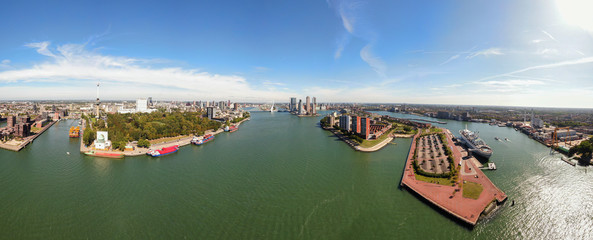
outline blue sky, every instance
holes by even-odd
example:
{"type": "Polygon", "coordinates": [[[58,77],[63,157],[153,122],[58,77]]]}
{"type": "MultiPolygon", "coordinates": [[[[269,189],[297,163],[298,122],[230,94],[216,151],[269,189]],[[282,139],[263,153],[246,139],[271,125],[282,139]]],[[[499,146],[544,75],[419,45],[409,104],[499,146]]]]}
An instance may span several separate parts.
{"type": "Polygon", "coordinates": [[[96,81],[102,82],[101,98],[117,100],[151,96],[163,100],[191,100],[230,99],[234,101],[285,102],[290,97],[316,96],[319,102],[372,102],[571,107],[593,107],[593,17],[593,4],[585,0],[534,1],[361,1],[341,0],[305,1],[197,1],[177,2],[137,1],[94,1],[50,2],[18,1],[3,3],[0,13],[0,99],[94,99],[96,81]]]}

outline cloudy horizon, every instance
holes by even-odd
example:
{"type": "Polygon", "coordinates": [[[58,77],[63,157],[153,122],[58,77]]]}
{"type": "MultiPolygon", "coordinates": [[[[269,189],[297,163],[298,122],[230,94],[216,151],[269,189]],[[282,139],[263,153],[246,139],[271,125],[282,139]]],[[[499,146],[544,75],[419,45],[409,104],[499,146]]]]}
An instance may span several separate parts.
{"type": "Polygon", "coordinates": [[[319,102],[349,102],[513,106],[593,108],[593,19],[588,16],[593,4],[578,0],[542,2],[536,5],[528,1],[474,2],[461,4],[450,0],[427,4],[416,2],[329,0],[281,3],[273,2],[223,4],[214,2],[144,5],[135,10],[128,8],[108,8],[101,3],[81,3],[67,7],[42,2],[36,5],[13,3],[0,10],[0,30],[8,35],[0,41],[0,100],[91,100],[95,98],[97,81],[101,83],[101,100],[126,100],[145,97],[164,100],[229,100],[241,102],[287,102],[290,97],[316,96],[319,102]],[[65,16],[56,17],[52,10],[65,16]]]}

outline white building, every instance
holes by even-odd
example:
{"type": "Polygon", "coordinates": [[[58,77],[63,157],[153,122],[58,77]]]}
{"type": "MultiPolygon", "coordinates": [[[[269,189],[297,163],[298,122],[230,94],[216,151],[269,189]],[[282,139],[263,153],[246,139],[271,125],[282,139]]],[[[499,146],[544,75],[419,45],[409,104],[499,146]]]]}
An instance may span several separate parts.
{"type": "Polygon", "coordinates": [[[108,149],[111,145],[111,141],[108,140],[108,132],[106,131],[97,131],[97,136],[95,141],[94,142],[95,149],[99,149],[101,150],[108,149]]]}
{"type": "Polygon", "coordinates": [[[351,130],[351,117],[348,115],[341,115],[339,119],[340,121],[339,126],[340,124],[340,128],[344,130],[349,131],[351,130]]]}
{"type": "Polygon", "coordinates": [[[136,112],[147,112],[148,110],[148,103],[147,99],[137,99],[136,102],[136,112]]]}

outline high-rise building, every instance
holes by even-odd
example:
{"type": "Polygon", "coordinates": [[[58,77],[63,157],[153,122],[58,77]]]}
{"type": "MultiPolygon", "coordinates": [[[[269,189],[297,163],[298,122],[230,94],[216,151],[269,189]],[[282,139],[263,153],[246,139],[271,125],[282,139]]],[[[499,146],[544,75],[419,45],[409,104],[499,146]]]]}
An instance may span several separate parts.
{"type": "Polygon", "coordinates": [[[238,111],[239,105],[238,103],[234,103],[234,111],[238,111]]]}
{"type": "Polygon", "coordinates": [[[30,135],[30,123],[19,123],[16,127],[15,135],[19,137],[26,137],[30,135]]]}
{"type": "Polygon", "coordinates": [[[215,114],[215,112],[214,107],[207,107],[207,115],[208,119],[212,119],[216,117],[215,114]]]}
{"type": "Polygon", "coordinates": [[[152,97],[148,97],[147,102],[150,107],[153,107],[153,102],[152,97]]]}
{"type": "Polygon", "coordinates": [[[316,111],[317,105],[316,101],[316,97],[313,97],[313,102],[312,113],[314,116],[317,112],[316,111]]]}
{"type": "Polygon", "coordinates": [[[344,115],[340,116],[340,128],[344,130],[349,131],[351,130],[350,125],[351,127],[351,117],[348,115],[344,115]]]}
{"type": "Polygon", "coordinates": [[[311,111],[310,106],[310,98],[308,95],[306,98],[306,104],[305,109],[307,112],[307,114],[310,114],[311,111]]]}
{"type": "Polygon", "coordinates": [[[302,101],[303,100],[299,99],[298,108],[298,115],[303,115],[304,111],[302,101]]]}
{"type": "Polygon", "coordinates": [[[146,99],[137,99],[136,102],[136,112],[147,112],[148,110],[148,100],[146,99]]]}
{"type": "Polygon", "coordinates": [[[362,118],[361,119],[361,135],[365,138],[363,139],[368,139],[370,134],[370,118],[366,117],[362,118]]]}
{"type": "Polygon", "coordinates": [[[353,116],[352,119],[352,131],[359,134],[361,133],[361,117],[359,116],[353,116]]]}
{"type": "Polygon", "coordinates": [[[7,127],[12,128],[14,128],[16,124],[16,116],[8,116],[7,121],[7,127]]]}
{"type": "Polygon", "coordinates": [[[297,107],[296,103],[297,103],[296,101],[296,97],[291,97],[290,100],[289,111],[295,112],[296,110],[297,112],[297,107]]]}

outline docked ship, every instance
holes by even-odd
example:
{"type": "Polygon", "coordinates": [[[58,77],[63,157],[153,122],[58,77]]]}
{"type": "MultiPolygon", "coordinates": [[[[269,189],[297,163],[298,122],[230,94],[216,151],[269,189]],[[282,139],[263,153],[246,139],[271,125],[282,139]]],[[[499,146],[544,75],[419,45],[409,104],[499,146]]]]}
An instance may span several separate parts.
{"type": "Polygon", "coordinates": [[[179,148],[179,145],[174,145],[174,146],[162,148],[162,149],[155,150],[151,150],[147,152],[147,155],[149,155],[153,157],[157,157],[166,155],[177,152],[179,148]]]}
{"type": "Polygon", "coordinates": [[[93,150],[89,151],[84,153],[87,154],[85,155],[98,157],[113,158],[123,158],[124,156],[124,154],[122,153],[117,153],[101,152],[97,152],[93,150]]]}
{"type": "Polygon", "coordinates": [[[71,128],[70,126],[69,133],[69,137],[72,138],[76,138],[80,137],[80,127],[78,126],[76,127],[72,126],[71,128]]]}
{"type": "Polygon", "coordinates": [[[479,136],[479,135],[467,129],[463,129],[465,130],[460,130],[461,138],[465,144],[469,149],[472,152],[483,158],[488,159],[490,158],[492,154],[492,150],[479,136]]]}
{"type": "Polygon", "coordinates": [[[197,145],[201,145],[210,141],[214,139],[214,135],[210,134],[199,137],[194,137],[191,141],[191,143],[197,145]]]}
{"type": "Polygon", "coordinates": [[[224,131],[227,132],[233,132],[239,129],[238,128],[236,125],[231,125],[230,127],[228,126],[224,128],[224,131]]]}

